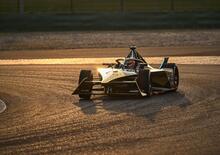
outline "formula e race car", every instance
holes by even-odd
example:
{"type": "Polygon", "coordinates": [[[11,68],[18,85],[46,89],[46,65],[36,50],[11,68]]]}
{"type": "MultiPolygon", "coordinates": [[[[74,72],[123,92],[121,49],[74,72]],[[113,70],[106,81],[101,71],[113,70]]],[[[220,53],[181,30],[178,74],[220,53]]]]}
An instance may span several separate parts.
{"type": "Polygon", "coordinates": [[[126,58],[122,59],[116,59],[116,63],[103,63],[108,67],[104,68],[99,68],[98,71],[99,78],[97,80],[93,79],[93,75],[91,70],[81,70],[79,77],[79,83],[78,87],[74,90],[73,95],[78,94],[80,98],[86,99],[90,99],[91,95],[110,95],[108,96],[117,95],[130,95],[151,96],[155,92],[161,92],[176,91],[178,87],[179,81],[179,74],[177,65],[174,63],[168,63],[168,57],[165,57],[162,63],[158,69],[151,67],[137,51],[135,46],[130,47],[130,52],[126,58]]]}

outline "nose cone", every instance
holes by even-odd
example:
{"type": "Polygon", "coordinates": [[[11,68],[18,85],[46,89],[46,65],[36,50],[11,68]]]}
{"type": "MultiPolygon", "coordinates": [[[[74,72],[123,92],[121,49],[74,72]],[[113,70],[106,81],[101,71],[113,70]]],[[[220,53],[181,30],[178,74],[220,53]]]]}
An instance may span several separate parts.
{"type": "Polygon", "coordinates": [[[105,74],[103,79],[102,82],[103,83],[108,83],[112,81],[113,80],[126,76],[124,72],[120,69],[111,69],[113,70],[103,73],[105,74]]]}
{"type": "Polygon", "coordinates": [[[102,76],[102,80],[101,83],[107,83],[112,82],[110,81],[123,77],[128,75],[126,74],[130,75],[127,73],[127,74],[121,69],[104,68],[103,68],[99,69],[98,70],[98,71],[101,75],[102,76]]]}

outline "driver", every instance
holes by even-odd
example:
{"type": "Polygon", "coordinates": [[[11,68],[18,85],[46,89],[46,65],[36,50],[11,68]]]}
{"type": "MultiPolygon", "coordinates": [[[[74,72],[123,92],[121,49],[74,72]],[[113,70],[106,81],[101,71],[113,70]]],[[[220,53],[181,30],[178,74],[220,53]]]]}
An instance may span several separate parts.
{"type": "Polygon", "coordinates": [[[136,64],[135,60],[131,59],[132,60],[128,60],[127,65],[128,68],[131,69],[135,69],[136,65],[136,64]]]}

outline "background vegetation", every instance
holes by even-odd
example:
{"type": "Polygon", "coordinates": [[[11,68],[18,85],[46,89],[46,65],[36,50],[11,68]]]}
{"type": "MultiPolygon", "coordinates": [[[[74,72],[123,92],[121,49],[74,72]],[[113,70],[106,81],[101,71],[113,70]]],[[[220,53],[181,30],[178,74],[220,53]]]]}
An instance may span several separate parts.
{"type": "Polygon", "coordinates": [[[137,29],[153,29],[157,28],[161,29],[174,28],[220,28],[220,0],[0,0],[0,32],[11,31],[58,31],[81,30],[114,30],[137,29]]]}
{"type": "MultiPolygon", "coordinates": [[[[24,0],[24,13],[39,13],[43,12],[54,13],[74,13],[103,12],[160,12],[175,11],[179,12],[188,11],[220,11],[220,0],[24,0]]],[[[0,0],[0,13],[15,13],[19,12],[19,0],[0,0]]]]}

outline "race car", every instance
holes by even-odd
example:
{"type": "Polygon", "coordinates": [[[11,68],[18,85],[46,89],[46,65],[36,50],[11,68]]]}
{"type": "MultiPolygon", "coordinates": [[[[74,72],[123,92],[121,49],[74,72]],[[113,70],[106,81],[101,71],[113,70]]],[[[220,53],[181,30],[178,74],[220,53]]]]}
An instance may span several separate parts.
{"type": "Polygon", "coordinates": [[[159,68],[154,68],[148,64],[142,56],[137,51],[135,45],[130,48],[130,53],[123,59],[116,59],[116,63],[103,63],[107,67],[98,69],[98,79],[93,79],[93,74],[91,70],[82,70],[80,71],[78,87],[74,90],[73,95],[78,94],[80,98],[85,99],[90,99],[92,95],[106,95],[110,96],[119,95],[129,95],[150,96],[155,93],[161,92],[176,91],[178,87],[179,83],[179,73],[177,65],[174,63],[168,63],[169,57],[165,57],[162,63],[159,68]]]}

